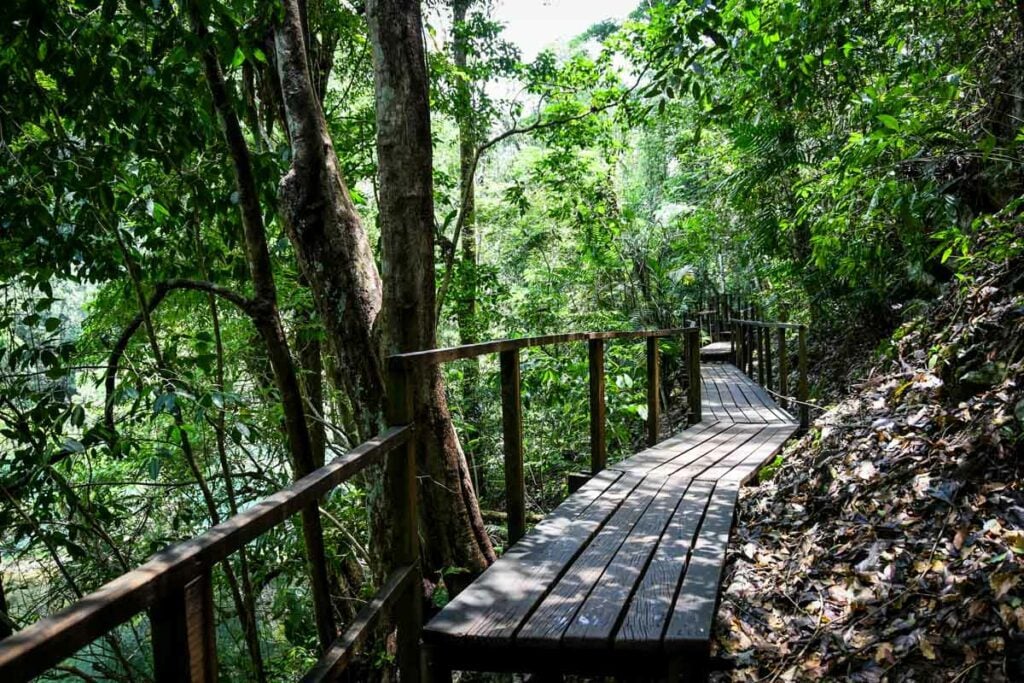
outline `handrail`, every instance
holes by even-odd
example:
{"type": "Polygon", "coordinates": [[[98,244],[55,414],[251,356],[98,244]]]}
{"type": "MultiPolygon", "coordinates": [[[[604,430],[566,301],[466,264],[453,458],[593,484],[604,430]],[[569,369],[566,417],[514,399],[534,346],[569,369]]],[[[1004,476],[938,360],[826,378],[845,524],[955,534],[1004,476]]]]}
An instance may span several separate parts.
{"type": "Polygon", "coordinates": [[[640,339],[644,338],[677,336],[699,328],[692,326],[654,330],[630,331],[583,332],[503,339],[464,345],[397,354],[387,357],[390,366],[407,366],[411,363],[439,364],[486,355],[534,347],[592,340],[640,339]]]}
{"type": "Polygon", "coordinates": [[[742,319],[730,318],[727,322],[734,324],[740,324],[766,328],[781,329],[798,329],[808,327],[804,324],[773,321],[750,320],[742,319]]]}
{"type": "Polygon", "coordinates": [[[757,381],[770,393],[780,398],[780,402],[785,409],[792,403],[798,406],[800,428],[805,431],[809,426],[809,394],[807,352],[807,324],[729,318],[728,322],[732,327],[731,343],[737,365],[753,379],[757,381]],[[798,337],[798,384],[796,397],[789,396],[789,356],[786,338],[787,330],[796,330],[798,337]],[[773,368],[773,349],[771,329],[775,331],[778,362],[777,378],[773,368]]]}
{"type": "Polygon", "coordinates": [[[402,377],[413,368],[422,365],[435,365],[497,353],[500,358],[503,446],[508,539],[510,544],[522,537],[526,529],[526,508],[522,414],[520,351],[527,348],[584,341],[588,343],[589,416],[591,461],[590,474],[594,475],[603,470],[607,462],[604,355],[604,342],[611,340],[646,340],[647,390],[647,443],[652,446],[659,441],[660,403],[660,354],[658,339],[682,335],[686,337],[686,362],[688,381],[688,402],[690,424],[701,420],[699,340],[699,328],[691,324],[684,327],[652,330],[581,332],[497,340],[445,348],[397,354],[388,357],[387,362],[390,377],[402,377]]]}
{"type": "MultiPolygon", "coordinates": [[[[412,426],[407,425],[389,429],[249,508],[196,537],[173,545],[157,553],[136,569],[114,579],[66,609],[44,618],[0,641],[0,681],[26,680],[39,675],[134,616],[148,609],[167,608],[162,602],[187,600],[191,584],[207,581],[212,567],[251,541],[289,518],[365,468],[382,461],[384,457],[410,441],[412,426]]],[[[158,670],[157,680],[165,678],[158,670]]],[[[178,657],[187,657],[187,653],[178,653],[178,657]]],[[[154,641],[159,637],[154,627],[154,641]]]]}

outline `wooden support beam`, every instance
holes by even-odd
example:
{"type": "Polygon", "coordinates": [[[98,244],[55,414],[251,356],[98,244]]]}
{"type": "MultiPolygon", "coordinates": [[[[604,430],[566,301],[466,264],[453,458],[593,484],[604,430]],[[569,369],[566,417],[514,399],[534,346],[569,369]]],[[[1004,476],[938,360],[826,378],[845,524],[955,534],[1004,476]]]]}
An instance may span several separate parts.
{"type": "Polygon", "coordinates": [[[151,632],[155,683],[214,683],[217,679],[217,668],[212,583],[209,568],[199,576],[181,588],[170,593],[154,605],[150,612],[151,632]]]}
{"type": "Polygon", "coordinates": [[[700,346],[700,334],[698,330],[688,331],[686,338],[686,347],[688,362],[688,396],[689,418],[690,424],[695,424],[701,421],[702,417],[701,402],[700,346]]]}
{"type": "Polygon", "coordinates": [[[758,358],[757,363],[758,384],[765,385],[765,375],[764,328],[760,326],[756,327],[757,347],[758,358]]]}
{"type": "Polygon", "coordinates": [[[752,380],[755,379],[755,374],[756,368],[755,364],[756,358],[756,352],[757,328],[753,325],[749,325],[749,330],[748,335],[749,339],[748,356],[748,375],[752,380]]]}
{"type": "Polygon", "coordinates": [[[807,353],[807,342],[806,338],[807,328],[803,325],[799,328],[798,337],[798,365],[799,377],[798,394],[797,398],[801,402],[799,408],[799,417],[801,430],[806,430],[809,426],[809,408],[808,404],[809,398],[808,370],[807,353]]]}
{"type": "Polygon", "coordinates": [[[789,389],[789,382],[788,378],[789,370],[789,361],[786,344],[786,329],[781,327],[776,329],[778,352],[778,364],[779,372],[778,393],[781,395],[780,402],[781,407],[788,409],[789,405],[788,395],[789,389]]]}
{"type": "Polygon", "coordinates": [[[772,340],[770,330],[766,328],[763,332],[764,336],[765,366],[765,379],[764,386],[770,391],[774,389],[773,366],[772,340]]]}
{"type": "Polygon", "coordinates": [[[504,452],[506,507],[508,518],[507,532],[509,546],[519,540],[525,534],[525,486],[522,420],[520,353],[518,349],[500,352],[501,392],[504,452]]]}
{"type": "MultiPolygon", "coordinates": [[[[423,679],[419,646],[422,624],[422,586],[419,550],[416,462],[416,439],[412,438],[406,445],[390,453],[385,463],[385,482],[387,501],[392,516],[390,546],[387,555],[390,571],[396,571],[403,567],[411,567],[406,590],[403,591],[395,610],[397,663],[401,680],[417,683],[423,679]]],[[[393,365],[388,372],[388,394],[387,419],[392,426],[414,425],[416,409],[412,380],[413,369],[406,370],[393,365]]],[[[420,370],[425,372],[438,372],[437,368],[424,364],[420,370]]]]}
{"type": "Polygon", "coordinates": [[[597,474],[606,467],[607,454],[606,449],[605,422],[606,415],[605,400],[604,344],[602,339],[591,339],[588,343],[589,378],[591,470],[591,474],[597,474]]]}
{"type": "Polygon", "coordinates": [[[323,683],[340,680],[341,675],[362,646],[382,616],[388,614],[411,587],[411,581],[419,578],[418,573],[413,566],[406,566],[391,572],[380,589],[369,602],[362,607],[343,633],[331,646],[312,669],[302,677],[301,683],[323,683]]]}
{"type": "Polygon", "coordinates": [[[655,337],[650,337],[646,341],[647,397],[647,445],[652,446],[659,442],[660,408],[660,354],[659,339],[655,337]]]}

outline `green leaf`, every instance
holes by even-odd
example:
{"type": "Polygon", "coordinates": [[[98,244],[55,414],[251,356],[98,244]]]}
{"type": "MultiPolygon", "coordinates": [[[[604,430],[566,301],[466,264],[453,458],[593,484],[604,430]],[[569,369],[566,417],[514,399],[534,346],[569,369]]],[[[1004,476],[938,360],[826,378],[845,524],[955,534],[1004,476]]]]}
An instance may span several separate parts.
{"type": "Polygon", "coordinates": [[[881,114],[877,116],[878,120],[882,123],[887,127],[895,131],[899,132],[901,128],[899,121],[894,117],[890,115],[886,114],[881,114]]]}
{"type": "Polygon", "coordinates": [[[231,67],[235,68],[243,64],[245,60],[245,55],[241,48],[242,47],[236,47],[231,62],[231,67]]]}
{"type": "Polygon", "coordinates": [[[49,92],[54,92],[58,90],[58,86],[55,79],[41,70],[37,70],[35,73],[35,79],[39,86],[49,92]]]}
{"type": "Polygon", "coordinates": [[[148,471],[151,479],[155,480],[158,478],[162,465],[162,461],[158,456],[154,456],[149,459],[148,466],[148,471]]]}
{"type": "Polygon", "coordinates": [[[147,203],[147,209],[150,216],[159,224],[163,224],[170,215],[170,211],[162,204],[153,200],[149,200],[147,203]]]}
{"type": "Polygon", "coordinates": [[[172,413],[175,407],[176,401],[175,393],[164,393],[157,397],[153,407],[154,414],[159,414],[162,412],[172,413]]]}

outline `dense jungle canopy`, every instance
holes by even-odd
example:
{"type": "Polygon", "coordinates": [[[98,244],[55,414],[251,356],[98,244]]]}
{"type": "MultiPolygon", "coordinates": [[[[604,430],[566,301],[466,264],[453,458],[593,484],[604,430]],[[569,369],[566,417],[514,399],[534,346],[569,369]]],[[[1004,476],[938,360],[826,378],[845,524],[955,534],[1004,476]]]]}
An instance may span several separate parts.
{"type": "MultiPolygon", "coordinates": [[[[646,0],[526,58],[508,37],[494,0],[4,0],[0,13],[0,639],[66,606],[175,541],[191,538],[372,437],[388,425],[388,354],[502,338],[575,331],[679,328],[718,294],[756,305],[760,316],[810,326],[812,418],[861,390],[871,425],[916,391],[898,382],[883,390],[858,383],[893,372],[935,373],[945,387],[933,404],[952,411],[927,444],[976,444],[956,457],[958,499],[978,516],[976,528],[940,516],[923,545],[976,532],[993,545],[971,570],[932,569],[981,588],[963,609],[987,624],[969,650],[944,651],[920,633],[907,641],[885,630],[904,615],[876,619],[873,640],[823,645],[826,617],[786,636],[787,652],[741,663],[751,678],[845,678],[861,659],[896,680],[920,670],[918,679],[1009,680],[1023,673],[1024,517],[1018,462],[1024,430],[1021,327],[1024,249],[1024,3],[1017,0],[646,0]],[[984,391],[996,408],[969,410],[984,391]],[[968,466],[966,452],[996,459],[968,466]]],[[[293,680],[378,586],[392,551],[384,470],[372,468],[220,564],[214,575],[220,674],[224,680],[293,680]]],[[[494,357],[419,369],[408,387],[417,407],[420,538],[428,611],[443,604],[498,557],[506,546],[499,369],[494,357]]],[[[587,351],[585,345],[530,350],[521,361],[528,509],[533,521],[564,498],[566,475],[588,464],[587,351]]],[[[882,436],[843,437],[842,411],[827,414],[803,441],[802,478],[783,469],[771,510],[749,503],[765,534],[806,527],[770,516],[806,491],[854,491],[875,502],[901,487],[863,468],[882,436]],[[853,455],[846,470],[822,451],[853,455]]],[[[614,461],[643,447],[646,410],[642,345],[607,347],[607,450],[614,461]]],[[[144,618],[115,629],[49,675],[82,680],[150,681],[153,674],[144,618]]],[[[735,624],[755,612],[763,625],[781,617],[728,598],[720,648],[735,653],[779,646],[735,624]]],[[[666,429],[680,427],[681,344],[663,344],[666,429]]],[[[358,664],[354,680],[386,679],[394,655],[382,636],[358,664]]],[[[769,581],[738,574],[734,582],[767,590],[813,568],[802,565],[769,581]]],[[[790,557],[776,550],[758,555],[765,564],[790,557]]],[[[971,629],[934,623],[935,633],[971,629]]],[[[926,459],[917,476],[940,466],[926,459]]]]}

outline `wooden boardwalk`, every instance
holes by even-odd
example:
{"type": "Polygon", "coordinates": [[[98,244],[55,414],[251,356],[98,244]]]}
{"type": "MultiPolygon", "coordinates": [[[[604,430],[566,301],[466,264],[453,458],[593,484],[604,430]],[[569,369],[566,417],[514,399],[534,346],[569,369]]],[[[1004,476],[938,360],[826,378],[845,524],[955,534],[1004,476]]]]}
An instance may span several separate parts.
{"type": "Polygon", "coordinates": [[[733,344],[729,341],[719,341],[707,344],[700,348],[700,354],[701,360],[712,362],[732,362],[734,355],[733,344]]]}
{"type": "Polygon", "coordinates": [[[517,671],[679,676],[681,665],[693,676],[707,660],[719,586],[739,488],[799,429],[796,421],[738,369],[728,364],[702,364],[702,422],[597,474],[557,508],[427,624],[423,633],[436,679],[444,681],[452,670],[517,671]]]}

